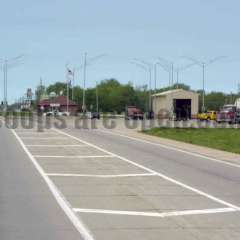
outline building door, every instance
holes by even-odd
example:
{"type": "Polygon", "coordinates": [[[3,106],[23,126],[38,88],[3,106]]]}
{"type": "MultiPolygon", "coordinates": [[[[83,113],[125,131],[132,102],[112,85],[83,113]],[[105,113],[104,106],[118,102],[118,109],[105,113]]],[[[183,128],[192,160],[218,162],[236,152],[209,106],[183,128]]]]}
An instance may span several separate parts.
{"type": "Polygon", "coordinates": [[[191,119],[191,99],[174,99],[174,113],[176,117],[176,120],[184,120],[191,119]]]}

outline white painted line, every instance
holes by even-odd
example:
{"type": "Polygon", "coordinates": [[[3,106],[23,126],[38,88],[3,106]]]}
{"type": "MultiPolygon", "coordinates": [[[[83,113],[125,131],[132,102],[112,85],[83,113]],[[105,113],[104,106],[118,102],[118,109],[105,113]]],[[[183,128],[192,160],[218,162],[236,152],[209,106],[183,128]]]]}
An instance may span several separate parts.
{"type": "MultiPolygon", "coordinates": [[[[237,164],[230,162],[210,157],[200,154],[192,152],[178,148],[162,144],[148,141],[146,140],[136,138],[121,134],[122,133],[114,132],[114,133],[109,131],[103,130],[95,130],[104,133],[118,136],[132,140],[143,143],[146,143],[152,145],[161,147],[169,150],[173,150],[174,151],[179,152],[193,156],[202,158],[215,162],[233,167],[235,167],[240,168],[240,164],[237,164]]],[[[171,140],[170,138],[169,140],[171,140]]]]}
{"type": "Polygon", "coordinates": [[[75,214],[71,206],[63,196],[62,194],[56,187],[49,177],[47,176],[46,175],[44,171],[33,156],[28,150],[21,139],[16,133],[14,130],[10,130],[14,135],[35,167],[39,173],[45,181],[48,187],[55,198],[57,202],[71,221],[75,227],[82,236],[84,240],[94,240],[94,238],[88,229],[82,221],[80,217],[75,214]]]}
{"type": "Polygon", "coordinates": [[[44,136],[48,135],[52,136],[56,136],[57,134],[53,132],[38,132],[40,133],[36,132],[28,132],[24,131],[26,132],[17,132],[17,133],[20,137],[23,136],[27,136],[25,137],[33,135],[34,136],[42,136],[40,135],[44,136]]]}
{"type": "Polygon", "coordinates": [[[232,208],[219,208],[213,209],[193,210],[179,211],[169,212],[165,212],[161,213],[157,212],[145,212],[125,211],[108,210],[98,209],[89,209],[75,208],[72,210],[78,213],[88,213],[101,214],[120,215],[137,216],[154,217],[158,217],[162,218],[178,216],[197,215],[210,214],[223,213],[232,212],[236,212],[236,210],[232,208]]]}
{"type": "Polygon", "coordinates": [[[78,156],[80,155],[72,156],[56,156],[48,155],[50,156],[46,155],[32,155],[36,158],[67,158],[65,159],[70,158],[80,158],[80,159],[84,158],[82,159],[87,158],[114,158],[115,156],[111,155],[107,155],[93,156],[95,155],[91,156],[83,156],[85,155],[78,156]]]}
{"type": "Polygon", "coordinates": [[[154,176],[156,175],[151,173],[137,174],[127,174],[111,175],[99,175],[83,174],[70,174],[54,173],[47,173],[48,176],[59,177],[83,177],[100,178],[119,178],[136,177],[141,177],[154,176]]]}
{"type": "Polygon", "coordinates": [[[35,140],[58,140],[67,139],[69,138],[65,138],[61,137],[63,138],[59,137],[21,137],[21,139],[26,140],[24,139],[35,140]]]}
{"type": "Polygon", "coordinates": [[[83,143],[93,147],[106,153],[107,154],[109,154],[128,163],[138,167],[150,173],[156,174],[158,176],[166,180],[182,187],[198,194],[214,201],[221,204],[234,209],[238,211],[240,211],[240,207],[237,206],[221,199],[213,196],[214,195],[209,194],[190,186],[174,179],[158,172],[153,170],[149,168],[132,161],[106,150],[95,145],[79,139],[79,138],[76,137],[59,130],[54,129],[55,131],[63,134],[64,135],[83,143]]]}
{"type": "Polygon", "coordinates": [[[22,135],[35,135],[33,136],[37,135],[35,136],[43,135],[47,135],[54,136],[59,135],[54,132],[28,132],[24,131],[26,132],[17,132],[19,136],[22,135]]]}
{"type": "Polygon", "coordinates": [[[27,130],[16,130],[15,128],[15,132],[18,134],[27,133],[28,135],[28,133],[32,134],[30,133],[37,134],[48,134],[51,133],[49,134],[54,133],[54,131],[50,131],[52,130],[45,132],[40,132],[36,130],[37,131],[27,130]]]}
{"type": "Polygon", "coordinates": [[[75,145],[41,145],[35,144],[37,145],[24,145],[27,147],[44,147],[49,148],[64,147],[88,147],[90,146],[81,144],[75,145]]]}

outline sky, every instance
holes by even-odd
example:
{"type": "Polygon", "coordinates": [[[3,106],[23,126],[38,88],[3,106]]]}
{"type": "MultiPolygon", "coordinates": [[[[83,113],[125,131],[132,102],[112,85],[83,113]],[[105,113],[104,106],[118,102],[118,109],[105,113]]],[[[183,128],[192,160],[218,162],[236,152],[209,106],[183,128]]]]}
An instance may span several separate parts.
{"type": "MultiPolygon", "coordinates": [[[[11,67],[8,74],[8,92],[9,102],[12,102],[25,94],[27,88],[35,89],[41,77],[45,85],[60,81],[65,82],[66,75],[65,64],[77,68],[83,64],[83,56],[86,51],[89,59],[102,55],[87,68],[87,88],[104,79],[115,78],[124,83],[132,82],[136,86],[148,84],[148,77],[145,71],[130,63],[135,58],[141,59],[152,64],[160,57],[172,62],[177,67],[187,65],[191,62],[181,56],[188,56],[205,62],[218,56],[226,56],[226,57],[208,66],[206,70],[206,91],[237,92],[240,81],[240,34],[239,27],[240,17],[239,13],[240,5],[239,0],[117,0],[34,0],[9,0],[1,3],[0,16],[0,59],[10,59],[23,54],[21,62],[11,67]]],[[[190,85],[192,89],[202,89],[202,83],[201,68],[197,65],[180,73],[179,78],[180,82],[190,85]]],[[[164,87],[168,85],[168,73],[159,66],[157,70],[157,87],[164,87]]],[[[83,74],[80,69],[76,74],[76,84],[83,86],[83,74]]],[[[3,73],[0,77],[0,100],[3,96],[3,73]]]]}

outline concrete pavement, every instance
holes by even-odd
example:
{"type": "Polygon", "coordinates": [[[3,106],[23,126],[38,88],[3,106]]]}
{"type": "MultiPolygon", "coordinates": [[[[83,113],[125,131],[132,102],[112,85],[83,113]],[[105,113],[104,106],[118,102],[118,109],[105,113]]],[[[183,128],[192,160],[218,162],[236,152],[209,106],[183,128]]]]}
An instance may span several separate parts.
{"type": "Polygon", "coordinates": [[[30,240],[34,239],[39,240],[47,239],[56,240],[66,240],[64,239],[73,240],[82,239],[77,231],[62,210],[58,205],[41,177],[38,173],[10,130],[4,128],[0,128],[0,211],[0,240],[30,240]]]}
{"type": "MultiPolygon", "coordinates": [[[[239,168],[230,165],[226,165],[196,156],[139,141],[114,134],[97,130],[78,130],[70,128],[62,131],[51,129],[40,133],[33,130],[16,129],[15,134],[19,143],[12,146],[15,152],[17,148],[24,155],[20,145],[26,150],[23,162],[30,162],[28,157],[32,158],[41,167],[44,176],[52,182],[73,214],[79,217],[83,232],[88,232],[91,237],[85,235],[85,239],[132,239],[144,240],[149,239],[236,239],[240,239],[240,211],[239,168]]],[[[55,232],[54,224],[63,219],[71,225],[68,219],[60,209],[62,216],[52,222],[47,222],[48,228],[55,232]]],[[[29,174],[39,177],[39,175],[33,167],[29,167],[28,173],[23,172],[22,175],[29,174]]],[[[51,210],[42,205],[43,213],[48,210],[49,215],[53,215],[51,210]]],[[[57,201],[50,197],[53,201],[54,206],[59,210],[57,201]]],[[[4,139],[12,138],[11,134],[6,132],[4,139]]],[[[72,233],[76,233],[72,224],[72,233]]],[[[37,200],[33,198],[34,205],[37,200]]]]}

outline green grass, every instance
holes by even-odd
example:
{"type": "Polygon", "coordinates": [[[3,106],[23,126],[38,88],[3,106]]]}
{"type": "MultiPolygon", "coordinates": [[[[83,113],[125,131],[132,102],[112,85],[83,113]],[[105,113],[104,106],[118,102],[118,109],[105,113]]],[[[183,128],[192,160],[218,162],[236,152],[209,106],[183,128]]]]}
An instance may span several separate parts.
{"type": "Polygon", "coordinates": [[[180,141],[197,145],[204,146],[212,148],[226,151],[240,154],[240,129],[196,129],[190,128],[192,129],[168,128],[154,128],[150,130],[145,130],[144,133],[151,135],[174,140],[180,141]]]}
{"type": "Polygon", "coordinates": [[[15,116],[22,117],[26,117],[33,116],[33,112],[0,112],[0,116],[12,116],[17,117],[15,116]]]}

